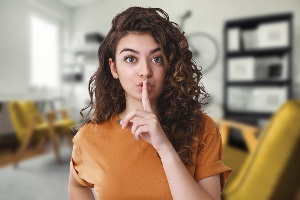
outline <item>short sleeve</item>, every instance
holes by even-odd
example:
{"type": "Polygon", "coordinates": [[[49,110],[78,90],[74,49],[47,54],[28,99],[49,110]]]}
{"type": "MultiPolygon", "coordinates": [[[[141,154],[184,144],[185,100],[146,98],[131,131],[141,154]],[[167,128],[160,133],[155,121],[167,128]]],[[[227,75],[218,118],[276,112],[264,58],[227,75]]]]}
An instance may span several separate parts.
{"type": "Polygon", "coordinates": [[[73,140],[73,147],[71,159],[70,164],[70,170],[73,174],[75,178],[81,185],[86,186],[93,188],[94,186],[93,184],[89,183],[82,178],[84,174],[85,167],[84,166],[84,160],[80,150],[79,145],[78,145],[74,142],[76,135],[73,140]]]}
{"type": "Polygon", "coordinates": [[[201,145],[199,154],[198,155],[196,163],[195,176],[195,180],[198,181],[207,177],[215,175],[220,174],[221,183],[221,190],[223,190],[224,185],[230,174],[232,170],[223,163],[222,158],[222,141],[220,133],[216,124],[208,115],[205,119],[205,123],[204,132],[202,139],[203,144],[201,145]]]}

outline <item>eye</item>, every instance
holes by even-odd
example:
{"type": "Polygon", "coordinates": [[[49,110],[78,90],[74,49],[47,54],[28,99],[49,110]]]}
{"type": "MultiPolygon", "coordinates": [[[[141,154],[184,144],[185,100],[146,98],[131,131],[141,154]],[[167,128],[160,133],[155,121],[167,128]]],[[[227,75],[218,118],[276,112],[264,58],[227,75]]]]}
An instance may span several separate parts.
{"type": "Polygon", "coordinates": [[[157,56],[153,58],[152,57],[152,61],[156,63],[163,63],[163,57],[161,56],[157,56]]]}
{"type": "Polygon", "coordinates": [[[133,56],[125,56],[124,58],[125,62],[130,63],[136,62],[138,60],[133,56]]]}

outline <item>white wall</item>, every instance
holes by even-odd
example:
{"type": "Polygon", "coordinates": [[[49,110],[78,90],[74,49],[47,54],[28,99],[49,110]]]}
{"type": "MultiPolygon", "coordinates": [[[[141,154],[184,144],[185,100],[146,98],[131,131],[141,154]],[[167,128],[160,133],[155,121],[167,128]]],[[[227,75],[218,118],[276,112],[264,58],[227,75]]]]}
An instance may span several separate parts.
{"type": "Polygon", "coordinates": [[[0,89],[1,93],[11,93],[12,89],[18,93],[24,93],[28,85],[28,81],[29,56],[28,52],[29,40],[28,42],[29,34],[29,30],[27,13],[28,7],[27,3],[24,1],[6,0],[0,2],[0,22],[1,26],[0,37],[0,89]]]}
{"type": "Polygon", "coordinates": [[[30,59],[30,44],[29,37],[30,39],[29,14],[33,11],[40,12],[60,20],[63,26],[63,36],[65,39],[69,38],[69,27],[71,14],[71,10],[61,5],[50,0],[1,0],[0,3],[0,77],[0,99],[12,97],[21,97],[29,93],[30,59]]]}
{"type": "Polygon", "coordinates": [[[10,98],[25,97],[29,96],[30,62],[30,37],[29,14],[33,11],[42,13],[60,20],[63,28],[63,36],[67,42],[67,38],[70,38],[70,24],[71,10],[51,0],[0,0],[0,101],[2,109],[0,111],[0,135],[3,133],[9,133],[13,131],[8,116],[7,106],[4,102],[10,98]]]}
{"type": "MultiPolygon", "coordinates": [[[[192,10],[192,15],[185,25],[185,31],[187,34],[195,31],[203,31],[209,33],[216,38],[222,53],[223,43],[223,25],[226,20],[252,16],[288,12],[294,12],[294,81],[298,84],[298,88],[294,87],[294,93],[298,99],[300,96],[300,56],[300,41],[300,0],[250,0],[187,0],[183,1],[179,0],[151,0],[153,1],[139,0],[122,1],[112,0],[100,0],[100,1],[78,9],[73,12],[73,43],[80,43],[83,39],[83,35],[88,32],[97,31],[106,35],[110,27],[112,18],[118,13],[130,6],[142,6],[159,7],[165,10],[169,15],[171,20],[179,23],[180,16],[188,10],[192,10]]],[[[215,98],[215,104],[209,108],[211,115],[221,116],[222,112],[219,106],[222,102],[223,64],[223,55],[221,55],[214,69],[207,74],[204,75],[203,82],[208,91],[215,98]]]]}

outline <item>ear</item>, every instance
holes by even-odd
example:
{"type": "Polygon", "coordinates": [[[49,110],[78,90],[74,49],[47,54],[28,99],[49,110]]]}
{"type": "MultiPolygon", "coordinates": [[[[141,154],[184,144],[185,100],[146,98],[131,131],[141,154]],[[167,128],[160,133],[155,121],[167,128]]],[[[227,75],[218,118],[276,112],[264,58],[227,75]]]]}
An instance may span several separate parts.
{"type": "Polygon", "coordinates": [[[118,75],[116,67],[115,62],[114,63],[110,57],[109,59],[109,64],[112,76],[116,79],[118,79],[118,75]]]}

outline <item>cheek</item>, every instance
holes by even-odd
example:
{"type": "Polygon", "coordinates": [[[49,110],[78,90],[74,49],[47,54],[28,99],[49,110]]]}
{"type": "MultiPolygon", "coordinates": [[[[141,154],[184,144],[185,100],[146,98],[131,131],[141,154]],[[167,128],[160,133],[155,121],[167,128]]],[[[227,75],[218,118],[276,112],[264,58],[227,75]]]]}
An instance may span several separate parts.
{"type": "Polygon", "coordinates": [[[133,75],[133,70],[129,67],[123,64],[120,58],[119,57],[116,61],[116,67],[118,75],[120,79],[125,79],[131,75],[132,73],[133,75]]]}
{"type": "Polygon", "coordinates": [[[127,83],[125,82],[129,82],[127,81],[132,79],[133,76],[134,78],[134,72],[131,70],[121,69],[123,70],[119,70],[118,73],[120,81],[124,83],[125,84],[127,83]]]}
{"type": "Polygon", "coordinates": [[[133,86],[131,86],[132,84],[133,76],[132,71],[128,70],[120,70],[119,76],[119,80],[122,86],[125,90],[128,89],[129,89],[133,86]]]}
{"type": "Polygon", "coordinates": [[[162,91],[164,86],[165,75],[165,71],[164,70],[160,70],[162,71],[159,71],[158,76],[159,87],[160,91],[162,91]]]}
{"type": "Polygon", "coordinates": [[[159,78],[160,81],[163,82],[165,78],[166,74],[165,69],[161,69],[159,70],[158,70],[157,74],[159,78]]]}

